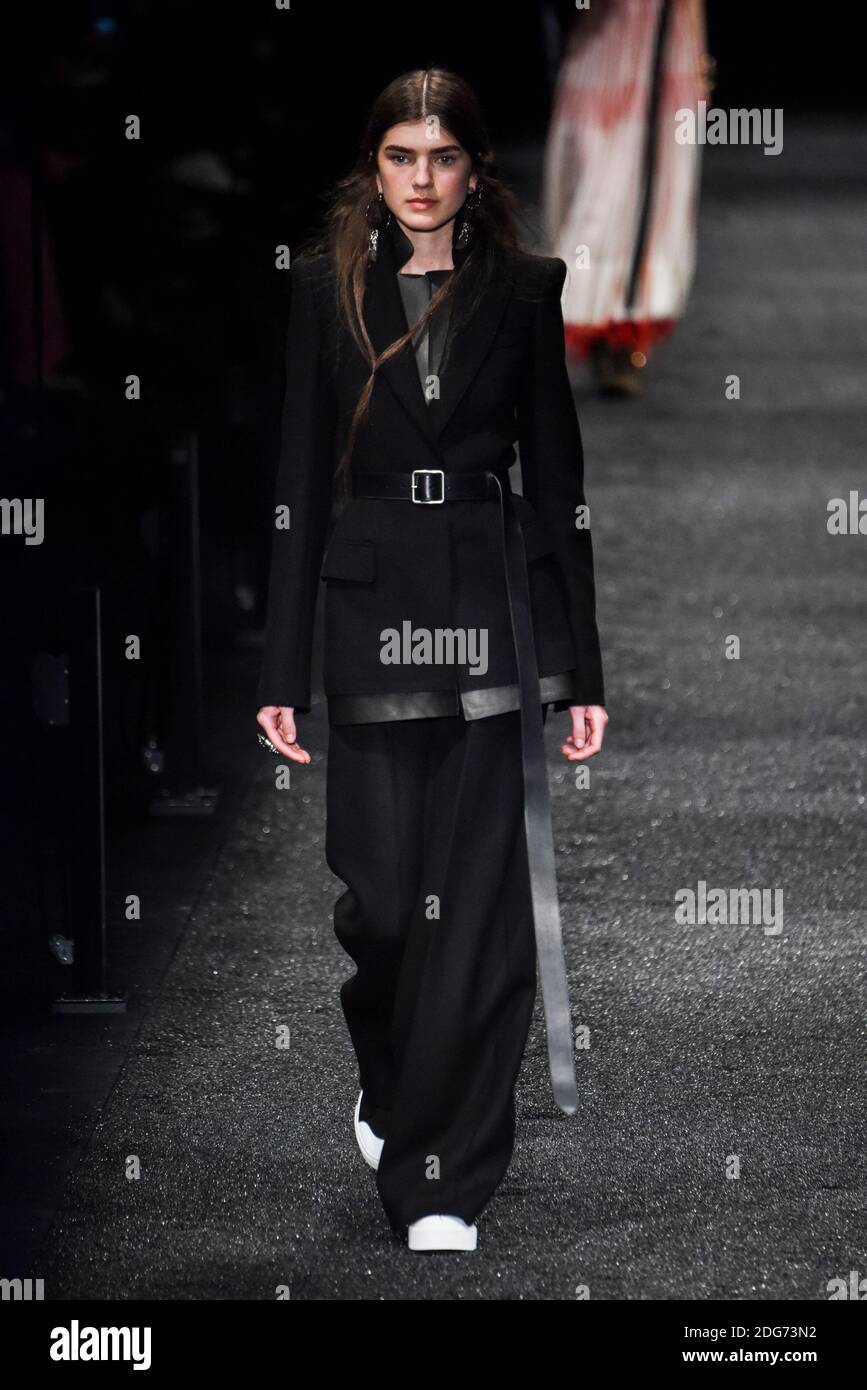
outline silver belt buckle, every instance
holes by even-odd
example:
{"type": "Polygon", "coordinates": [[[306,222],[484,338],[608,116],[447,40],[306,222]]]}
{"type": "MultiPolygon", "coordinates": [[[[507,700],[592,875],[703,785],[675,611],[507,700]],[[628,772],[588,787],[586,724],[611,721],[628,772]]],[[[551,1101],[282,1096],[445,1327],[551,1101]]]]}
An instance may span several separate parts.
{"type": "Polygon", "coordinates": [[[412,481],[411,486],[411,499],[413,503],[425,505],[439,504],[444,502],[444,470],[422,469],[413,469],[411,477],[412,481]],[[420,498],[416,496],[416,475],[421,474],[432,476],[438,475],[443,480],[441,483],[441,496],[432,498],[420,498]]]}

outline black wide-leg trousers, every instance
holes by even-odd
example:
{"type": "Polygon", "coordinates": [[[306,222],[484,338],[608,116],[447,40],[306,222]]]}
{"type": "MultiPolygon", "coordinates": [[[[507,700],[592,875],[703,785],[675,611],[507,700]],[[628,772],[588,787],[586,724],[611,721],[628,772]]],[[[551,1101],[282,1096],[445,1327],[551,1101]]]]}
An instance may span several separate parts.
{"type": "Polygon", "coordinates": [[[385,1142],[376,1178],[378,1190],[391,1225],[398,1230],[428,1214],[443,1213],[474,1221],[503,1178],[513,1152],[515,1129],[514,1090],[532,1017],[536,985],[536,955],[527,863],[519,711],[468,721],[459,716],[329,727],[326,860],[347,888],[334,905],[334,932],[357,969],[341,988],[341,1002],[358,1063],[363,1098],[361,1116],[385,1142]]]}

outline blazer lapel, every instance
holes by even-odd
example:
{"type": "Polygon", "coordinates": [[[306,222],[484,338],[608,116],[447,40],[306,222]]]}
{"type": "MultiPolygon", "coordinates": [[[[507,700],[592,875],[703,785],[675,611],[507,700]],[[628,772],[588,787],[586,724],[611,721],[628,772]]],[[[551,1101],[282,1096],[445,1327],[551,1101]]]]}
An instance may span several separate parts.
{"type": "MultiPolygon", "coordinates": [[[[364,303],[364,311],[368,332],[378,354],[407,331],[408,326],[396,277],[400,263],[397,258],[390,231],[387,227],[379,236],[377,259],[368,272],[368,282],[364,303]]],[[[379,369],[379,374],[388,384],[430,448],[436,450],[436,437],[418,375],[412,344],[408,343],[404,350],[379,369]]]]}
{"type": "MultiPolygon", "coordinates": [[[[429,448],[438,453],[438,439],[478,371],[492,344],[511,292],[511,287],[502,281],[489,286],[478,310],[464,326],[453,344],[440,381],[440,395],[426,403],[411,341],[379,371],[401,403],[429,448]]],[[[412,254],[412,244],[392,218],[392,224],[380,233],[377,258],[369,272],[364,304],[365,319],[371,339],[378,353],[406,332],[408,326],[396,275],[412,254]]],[[[457,268],[467,253],[453,243],[453,262],[457,268]]]]}
{"type": "Polygon", "coordinates": [[[440,396],[431,400],[427,407],[435,435],[440,436],[478,372],[492,346],[512,289],[503,282],[496,282],[488,286],[480,305],[468,322],[464,324],[450,351],[440,382],[440,396]]]}

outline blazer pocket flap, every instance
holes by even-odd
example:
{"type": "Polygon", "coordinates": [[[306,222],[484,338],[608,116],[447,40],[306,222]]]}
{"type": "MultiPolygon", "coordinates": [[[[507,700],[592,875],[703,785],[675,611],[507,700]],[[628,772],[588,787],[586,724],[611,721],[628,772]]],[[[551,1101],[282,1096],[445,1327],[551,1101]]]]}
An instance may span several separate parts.
{"type": "Polygon", "coordinates": [[[337,539],[330,542],[326,551],[321,570],[321,577],[370,582],[375,578],[376,566],[376,556],[374,543],[367,541],[353,541],[337,539]]]}

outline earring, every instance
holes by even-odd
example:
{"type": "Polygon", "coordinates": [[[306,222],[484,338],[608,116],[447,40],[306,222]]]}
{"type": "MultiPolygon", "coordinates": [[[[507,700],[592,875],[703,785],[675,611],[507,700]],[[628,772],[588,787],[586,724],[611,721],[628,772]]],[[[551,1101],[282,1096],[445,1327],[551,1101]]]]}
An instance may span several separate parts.
{"type": "Polygon", "coordinates": [[[461,250],[465,250],[470,244],[476,228],[476,216],[481,203],[482,193],[482,185],[480,182],[474,191],[470,193],[465,201],[462,220],[456,238],[456,244],[461,250]]]}
{"type": "Polygon", "coordinates": [[[368,203],[365,210],[367,223],[369,227],[367,265],[374,265],[377,259],[380,230],[388,226],[391,216],[390,210],[387,217],[383,218],[384,197],[382,191],[379,191],[377,198],[368,203]]]}

